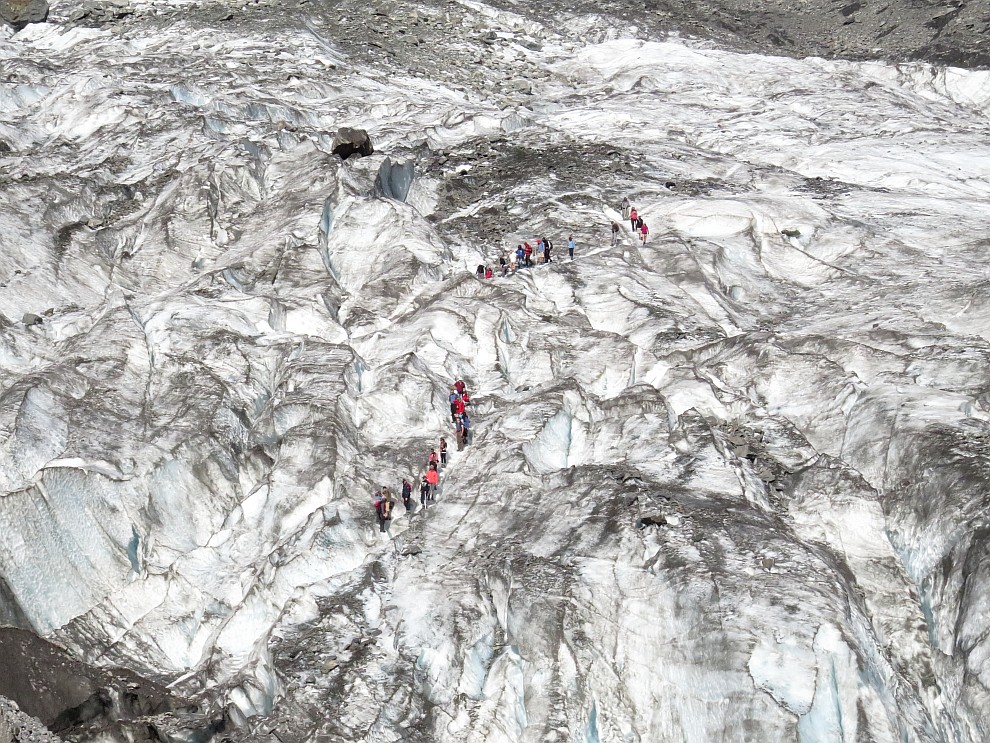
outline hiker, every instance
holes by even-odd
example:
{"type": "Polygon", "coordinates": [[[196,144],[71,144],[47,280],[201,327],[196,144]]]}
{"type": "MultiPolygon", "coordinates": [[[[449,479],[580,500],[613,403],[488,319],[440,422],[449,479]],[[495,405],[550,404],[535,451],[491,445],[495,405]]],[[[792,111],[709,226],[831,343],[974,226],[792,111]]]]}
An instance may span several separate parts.
{"type": "Polygon", "coordinates": [[[479,264],[476,270],[476,274],[479,279],[485,278],[485,267],[483,264],[479,264]]]}
{"type": "Polygon", "coordinates": [[[641,225],[640,230],[642,242],[645,246],[649,232],[648,227],[645,222],[640,219],[641,225]]]}
{"type": "Polygon", "coordinates": [[[486,279],[492,279],[494,274],[493,273],[492,269],[486,265],[484,275],[485,280],[486,279]]]}
{"type": "Polygon", "coordinates": [[[570,235],[568,241],[568,251],[570,259],[573,260],[574,256],[574,252],[576,245],[573,235],[570,235]]]}
{"type": "Polygon", "coordinates": [[[382,492],[379,497],[375,502],[375,508],[380,530],[380,534],[386,532],[388,525],[392,517],[392,501],[387,489],[383,487],[382,492]]]}
{"type": "Polygon", "coordinates": [[[411,510],[412,506],[411,498],[412,486],[408,480],[404,478],[402,482],[402,501],[407,512],[411,510]]]}
{"type": "Polygon", "coordinates": [[[553,246],[551,241],[545,237],[543,239],[542,237],[544,249],[544,263],[548,263],[552,262],[551,252],[553,246]]]}
{"type": "Polygon", "coordinates": [[[453,404],[454,407],[455,421],[457,416],[464,414],[466,410],[466,406],[462,396],[458,396],[455,400],[453,404]]]}
{"type": "Polygon", "coordinates": [[[422,507],[426,507],[430,491],[430,487],[429,483],[425,474],[424,473],[420,487],[420,502],[422,507]]]}
{"type": "Polygon", "coordinates": [[[463,404],[465,408],[465,415],[466,413],[466,408],[472,404],[468,393],[464,392],[460,397],[460,399],[463,404]]]}
{"type": "Polygon", "coordinates": [[[622,219],[625,220],[629,218],[630,204],[628,197],[624,196],[621,203],[621,207],[622,219]]]}
{"type": "Polygon", "coordinates": [[[632,208],[629,216],[632,230],[635,234],[637,227],[636,221],[638,218],[638,214],[636,209],[632,208]]]}
{"type": "Polygon", "coordinates": [[[470,420],[466,412],[462,416],[463,436],[464,440],[464,444],[467,445],[470,443],[470,432],[471,434],[470,420]]]}
{"type": "Polygon", "coordinates": [[[431,450],[428,460],[428,464],[435,466],[439,461],[439,456],[435,448],[431,450]]]}
{"type": "Polygon", "coordinates": [[[525,252],[522,245],[518,245],[515,253],[517,266],[524,265],[525,257],[525,252]]]}
{"type": "Polygon", "coordinates": [[[617,222],[613,221],[611,224],[611,246],[613,247],[617,246],[620,232],[621,228],[617,222]]]}
{"type": "Polygon", "coordinates": [[[462,451],[464,447],[465,431],[463,420],[463,416],[457,416],[455,424],[455,434],[457,445],[457,450],[462,451]]]}
{"type": "Polygon", "coordinates": [[[457,379],[454,384],[454,388],[458,395],[464,395],[466,388],[466,386],[463,380],[457,379]]]}
{"type": "Polygon", "coordinates": [[[452,421],[456,421],[457,412],[455,403],[459,398],[459,394],[456,389],[456,387],[452,387],[448,398],[449,400],[450,409],[451,417],[452,421]]]}
{"type": "Polygon", "coordinates": [[[531,259],[533,250],[532,246],[527,242],[524,243],[525,266],[533,266],[531,259]]]}
{"type": "Polygon", "coordinates": [[[447,443],[444,437],[440,437],[439,452],[441,466],[444,467],[447,465],[447,443]]]}
{"type": "Polygon", "coordinates": [[[500,255],[499,259],[500,269],[499,269],[502,276],[504,277],[508,275],[509,265],[504,255],[500,255]]]}
{"type": "Polygon", "coordinates": [[[425,476],[430,489],[429,490],[428,499],[432,501],[436,501],[436,496],[439,483],[439,474],[436,468],[432,468],[427,471],[425,476]]]}

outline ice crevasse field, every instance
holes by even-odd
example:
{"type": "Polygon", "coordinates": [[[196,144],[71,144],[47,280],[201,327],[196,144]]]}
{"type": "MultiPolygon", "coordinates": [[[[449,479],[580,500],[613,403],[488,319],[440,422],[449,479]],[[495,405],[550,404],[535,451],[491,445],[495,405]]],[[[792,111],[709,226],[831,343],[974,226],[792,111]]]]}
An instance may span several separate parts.
{"type": "Polygon", "coordinates": [[[728,52],[695,40],[648,41],[589,17],[557,28],[473,1],[415,10],[464,30],[422,67],[349,51],[317,12],[276,37],[262,25],[208,27],[176,3],[141,2],[129,32],[41,23],[0,37],[0,520],[0,623],[36,632],[95,667],[125,666],[201,706],[156,724],[191,742],[207,719],[223,719],[232,738],[341,741],[624,741],[976,742],[990,739],[990,545],[987,519],[990,448],[990,147],[990,73],[910,64],[794,59],[728,52]],[[422,474],[429,448],[450,429],[446,392],[461,377],[475,397],[473,445],[452,455],[435,508],[400,514],[380,536],[370,506],[371,491],[422,474]],[[554,263],[479,281],[474,268],[541,234],[555,241],[554,263]],[[341,126],[367,129],[377,153],[344,161],[330,152],[341,126]],[[616,248],[607,234],[626,195],[651,227],[644,245],[624,226],[616,248]],[[405,200],[384,196],[385,159],[416,166],[405,200]]]}

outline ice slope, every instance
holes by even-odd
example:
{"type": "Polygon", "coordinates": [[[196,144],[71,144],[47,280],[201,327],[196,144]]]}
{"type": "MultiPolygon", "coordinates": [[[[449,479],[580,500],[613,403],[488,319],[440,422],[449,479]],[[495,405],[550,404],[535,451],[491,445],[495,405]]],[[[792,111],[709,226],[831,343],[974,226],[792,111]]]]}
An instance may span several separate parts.
{"type": "Polygon", "coordinates": [[[0,137],[11,151],[0,160],[0,514],[0,615],[62,643],[92,663],[123,664],[165,681],[235,727],[226,735],[280,740],[539,741],[983,741],[988,735],[987,585],[988,231],[988,73],[740,55],[677,40],[647,41],[597,18],[564,30],[472,2],[392,7],[391,17],[449,41],[419,52],[422,69],[399,57],[414,48],[391,31],[392,56],[343,36],[351,6],[303,11],[300,22],[216,24],[212,9],[137,1],[135,20],[119,30],[33,26],[1,43],[0,137]],[[446,424],[446,389],[452,377],[464,377],[477,398],[475,444],[453,458],[437,508],[397,518],[386,538],[371,529],[370,489],[416,474],[446,424]],[[473,268],[539,233],[556,240],[557,262],[484,283],[473,268]],[[380,197],[373,184],[384,156],[418,163],[406,204],[380,197]],[[645,246],[625,231],[617,249],[605,237],[621,196],[628,194],[653,229],[645,246]],[[334,129],[366,126],[380,155],[344,164],[329,154],[334,129]],[[562,259],[567,234],[577,237],[576,261],[562,259]]]}

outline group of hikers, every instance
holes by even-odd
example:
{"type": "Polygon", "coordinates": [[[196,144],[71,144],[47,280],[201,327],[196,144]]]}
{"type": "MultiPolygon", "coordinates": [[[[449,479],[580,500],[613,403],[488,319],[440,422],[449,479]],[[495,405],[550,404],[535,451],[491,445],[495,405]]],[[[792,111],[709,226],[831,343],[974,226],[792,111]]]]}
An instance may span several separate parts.
{"type": "MultiPolygon", "coordinates": [[[[499,257],[498,273],[502,276],[507,276],[514,273],[521,268],[529,268],[538,264],[553,263],[553,243],[548,237],[539,237],[534,240],[535,246],[528,241],[518,244],[515,250],[499,257]]],[[[495,270],[492,265],[479,264],[476,270],[477,278],[490,279],[495,276],[495,270]]],[[[576,242],[572,234],[568,238],[567,248],[569,257],[573,261],[576,242]]]]}
{"type": "MultiPolygon", "coordinates": [[[[432,448],[427,458],[427,467],[419,485],[419,497],[421,508],[426,509],[435,501],[440,488],[440,471],[447,465],[448,455],[448,445],[445,437],[440,437],[438,447],[432,448]]],[[[454,427],[458,452],[470,442],[471,424],[467,410],[471,403],[465,383],[458,379],[450,389],[449,399],[451,416],[454,427]]],[[[380,490],[373,495],[373,503],[380,532],[387,532],[396,505],[390,489],[384,485],[380,490]]],[[[409,479],[403,478],[401,489],[401,499],[406,512],[413,510],[413,486],[409,479]]]]}
{"type": "MultiPolygon", "coordinates": [[[[629,220],[631,229],[634,236],[638,235],[645,246],[649,233],[649,228],[635,207],[632,207],[628,198],[624,197],[620,206],[623,220],[629,220]]],[[[619,224],[613,221],[611,224],[611,246],[615,247],[618,243],[621,228],[619,224]]]]}
{"type": "MultiPolygon", "coordinates": [[[[553,242],[545,237],[535,238],[535,246],[526,241],[519,244],[515,250],[499,257],[499,264],[497,269],[491,264],[479,264],[475,272],[479,279],[493,279],[497,273],[503,277],[514,273],[521,268],[528,268],[540,263],[544,264],[553,262],[553,242]]],[[[631,204],[628,197],[624,197],[620,205],[623,220],[629,220],[632,234],[646,244],[650,231],[641,214],[631,204]]],[[[617,247],[622,229],[618,222],[611,221],[611,247],[617,247]]],[[[574,236],[569,234],[567,246],[569,258],[573,260],[576,247],[574,236]]],[[[668,187],[672,187],[674,183],[668,183],[668,187]]]]}

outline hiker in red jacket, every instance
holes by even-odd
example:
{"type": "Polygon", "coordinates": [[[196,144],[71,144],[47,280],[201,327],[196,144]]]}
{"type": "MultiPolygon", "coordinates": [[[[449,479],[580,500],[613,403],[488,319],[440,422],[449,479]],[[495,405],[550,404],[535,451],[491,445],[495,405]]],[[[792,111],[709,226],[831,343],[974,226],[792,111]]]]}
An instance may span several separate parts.
{"type": "Polygon", "coordinates": [[[436,468],[429,468],[426,474],[426,479],[430,487],[430,492],[428,498],[435,501],[438,487],[439,485],[439,474],[436,468]]]}
{"type": "Polygon", "coordinates": [[[634,236],[637,229],[637,221],[638,217],[637,210],[633,208],[630,213],[631,228],[634,234],[634,236]]]}
{"type": "Polygon", "coordinates": [[[533,248],[528,242],[524,242],[524,246],[525,266],[532,266],[531,256],[533,252],[533,248]]]}

